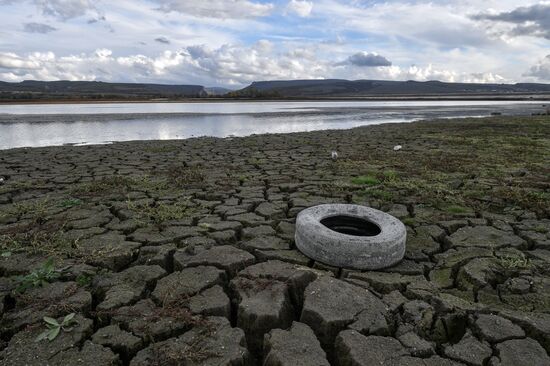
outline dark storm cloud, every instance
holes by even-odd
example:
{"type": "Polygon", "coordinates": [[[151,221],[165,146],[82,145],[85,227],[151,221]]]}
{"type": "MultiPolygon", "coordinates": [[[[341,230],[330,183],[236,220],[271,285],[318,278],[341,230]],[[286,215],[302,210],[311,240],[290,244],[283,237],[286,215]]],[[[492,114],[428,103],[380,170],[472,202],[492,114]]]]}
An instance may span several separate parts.
{"type": "Polygon", "coordinates": [[[345,61],[339,64],[350,64],[355,66],[364,67],[379,67],[390,66],[393,64],[389,60],[382,56],[377,54],[364,52],[359,52],[353,55],[352,55],[345,61]]]}
{"type": "Polygon", "coordinates": [[[164,44],[170,44],[170,41],[165,37],[159,37],[155,39],[156,42],[164,44]]]}
{"type": "Polygon", "coordinates": [[[39,33],[44,34],[55,31],[58,29],[46,24],[31,22],[33,23],[25,23],[24,26],[23,30],[28,33],[39,33]]]}
{"type": "Polygon", "coordinates": [[[477,14],[471,17],[473,20],[484,20],[507,23],[515,25],[510,34],[515,36],[530,35],[550,39],[550,4],[539,4],[526,7],[519,7],[509,12],[503,12],[496,14],[477,14]]]}

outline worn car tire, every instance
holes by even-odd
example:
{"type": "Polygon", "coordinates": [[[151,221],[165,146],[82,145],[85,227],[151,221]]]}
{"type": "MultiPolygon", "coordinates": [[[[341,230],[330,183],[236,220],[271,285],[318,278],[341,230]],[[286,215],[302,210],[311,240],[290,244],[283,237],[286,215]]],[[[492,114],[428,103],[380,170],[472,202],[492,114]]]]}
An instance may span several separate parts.
{"type": "Polygon", "coordinates": [[[401,261],[405,253],[406,229],[403,223],[396,218],[381,211],[364,206],[347,204],[324,204],[305,209],[298,214],[296,221],[295,243],[298,249],[308,257],[331,266],[364,270],[374,270],[389,267],[401,261]],[[361,226],[368,228],[370,224],[373,229],[370,233],[357,235],[354,230],[363,230],[361,226]],[[344,220],[351,223],[349,231],[345,224],[332,223],[327,226],[325,224],[332,221],[344,220]],[[350,231],[356,235],[349,235],[350,231]]]}

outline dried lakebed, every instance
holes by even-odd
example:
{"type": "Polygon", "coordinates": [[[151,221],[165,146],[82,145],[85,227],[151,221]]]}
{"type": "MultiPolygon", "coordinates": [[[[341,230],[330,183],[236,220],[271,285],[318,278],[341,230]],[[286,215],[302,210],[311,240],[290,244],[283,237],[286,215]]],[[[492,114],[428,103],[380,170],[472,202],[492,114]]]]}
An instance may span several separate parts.
{"type": "Polygon", "coordinates": [[[546,117],[497,117],[490,118],[383,125],[346,130],[245,137],[230,139],[203,138],[186,140],[116,143],[112,145],[0,150],[0,257],[0,364],[5,365],[373,365],[550,365],[550,119],[546,117]],[[299,211],[316,204],[337,202],[365,204],[399,217],[408,227],[406,259],[394,267],[380,271],[352,271],[312,262],[294,247],[294,219],[299,211]],[[34,341],[45,330],[44,315],[58,319],[74,312],[76,323],[50,341],[34,341]],[[338,161],[330,160],[331,150],[339,151],[338,161]],[[403,145],[401,152],[391,149],[397,144],[403,145]]]}

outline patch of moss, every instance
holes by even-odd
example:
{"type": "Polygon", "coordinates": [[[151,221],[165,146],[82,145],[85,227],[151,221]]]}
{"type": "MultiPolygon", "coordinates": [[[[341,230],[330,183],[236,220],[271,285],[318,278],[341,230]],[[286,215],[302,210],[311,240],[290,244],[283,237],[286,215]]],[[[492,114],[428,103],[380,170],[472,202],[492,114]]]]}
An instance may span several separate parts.
{"type": "Polygon", "coordinates": [[[14,203],[2,212],[0,214],[0,218],[9,217],[13,216],[18,218],[25,217],[30,219],[35,222],[41,222],[45,220],[46,213],[50,204],[49,199],[50,198],[46,197],[42,199],[31,200],[20,202],[14,203]]]}
{"type": "Polygon", "coordinates": [[[407,217],[400,220],[406,225],[409,226],[414,226],[416,225],[416,221],[415,219],[410,217],[407,217]]]}
{"type": "Polygon", "coordinates": [[[372,198],[379,199],[386,202],[390,202],[394,199],[394,194],[390,191],[382,189],[368,189],[358,193],[359,196],[363,198],[372,198]]]}
{"type": "Polygon", "coordinates": [[[51,231],[36,229],[24,233],[4,234],[0,235],[0,251],[5,252],[23,252],[33,254],[40,254],[55,257],[74,257],[78,251],[78,239],[70,239],[65,236],[62,227],[55,231],[51,231]]]}
{"type": "Polygon", "coordinates": [[[158,203],[151,205],[136,203],[132,201],[127,201],[127,205],[128,209],[136,214],[135,218],[140,224],[144,224],[151,222],[158,226],[159,225],[166,221],[176,220],[180,220],[190,216],[195,210],[194,206],[188,201],[169,203],[158,203]]]}
{"type": "Polygon", "coordinates": [[[454,214],[467,214],[472,212],[472,210],[470,208],[458,205],[450,205],[443,207],[443,210],[449,213],[454,214]]]}
{"type": "Polygon", "coordinates": [[[203,183],[206,178],[204,173],[200,166],[186,166],[180,165],[182,166],[171,166],[166,172],[166,174],[170,183],[178,187],[184,187],[190,185],[203,183]]]}
{"type": "Polygon", "coordinates": [[[506,202],[514,205],[532,210],[540,211],[547,210],[550,205],[550,192],[546,192],[517,186],[513,186],[509,187],[498,187],[493,191],[493,195],[502,199],[506,202]]]}
{"type": "Polygon", "coordinates": [[[83,204],[82,200],[74,198],[68,198],[64,200],[63,200],[58,203],[58,206],[64,208],[68,208],[78,206],[83,204]]]}
{"type": "Polygon", "coordinates": [[[381,182],[379,179],[372,175],[366,175],[364,176],[358,176],[351,179],[352,184],[361,185],[373,186],[381,184],[381,182]]]}
{"type": "Polygon", "coordinates": [[[530,268],[531,264],[528,258],[522,254],[517,255],[509,255],[498,257],[498,261],[501,266],[506,269],[525,269],[530,268]]]}
{"type": "Polygon", "coordinates": [[[384,183],[394,183],[398,182],[399,178],[399,177],[398,173],[394,170],[387,170],[383,172],[382,173],[382,179],[384,183]]]}

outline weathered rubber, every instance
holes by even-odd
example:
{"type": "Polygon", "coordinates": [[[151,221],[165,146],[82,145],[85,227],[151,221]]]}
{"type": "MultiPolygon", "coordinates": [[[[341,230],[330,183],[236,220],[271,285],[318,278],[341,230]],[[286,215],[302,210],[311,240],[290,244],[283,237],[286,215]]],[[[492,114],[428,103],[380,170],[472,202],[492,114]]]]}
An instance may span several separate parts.
{"type": "Polygon", "coordinates": [[[350,268],[362,270],[374,270],[393,266],[404,258],[406,243],[406,229],[403,223],[395,217],[378,210],[365,206],[346,204],[326,204],[307,208],[299,213],[296,220],[295,242],[298,249],[307,256],[315,260],[335,267],[350,268]],[[380,227],[381,231],[377,236],[355,236],[343,234],[332,230],[319,222],[327,217],[337,216],[339,215],[347,215],[371,221],[380,227]]]}

